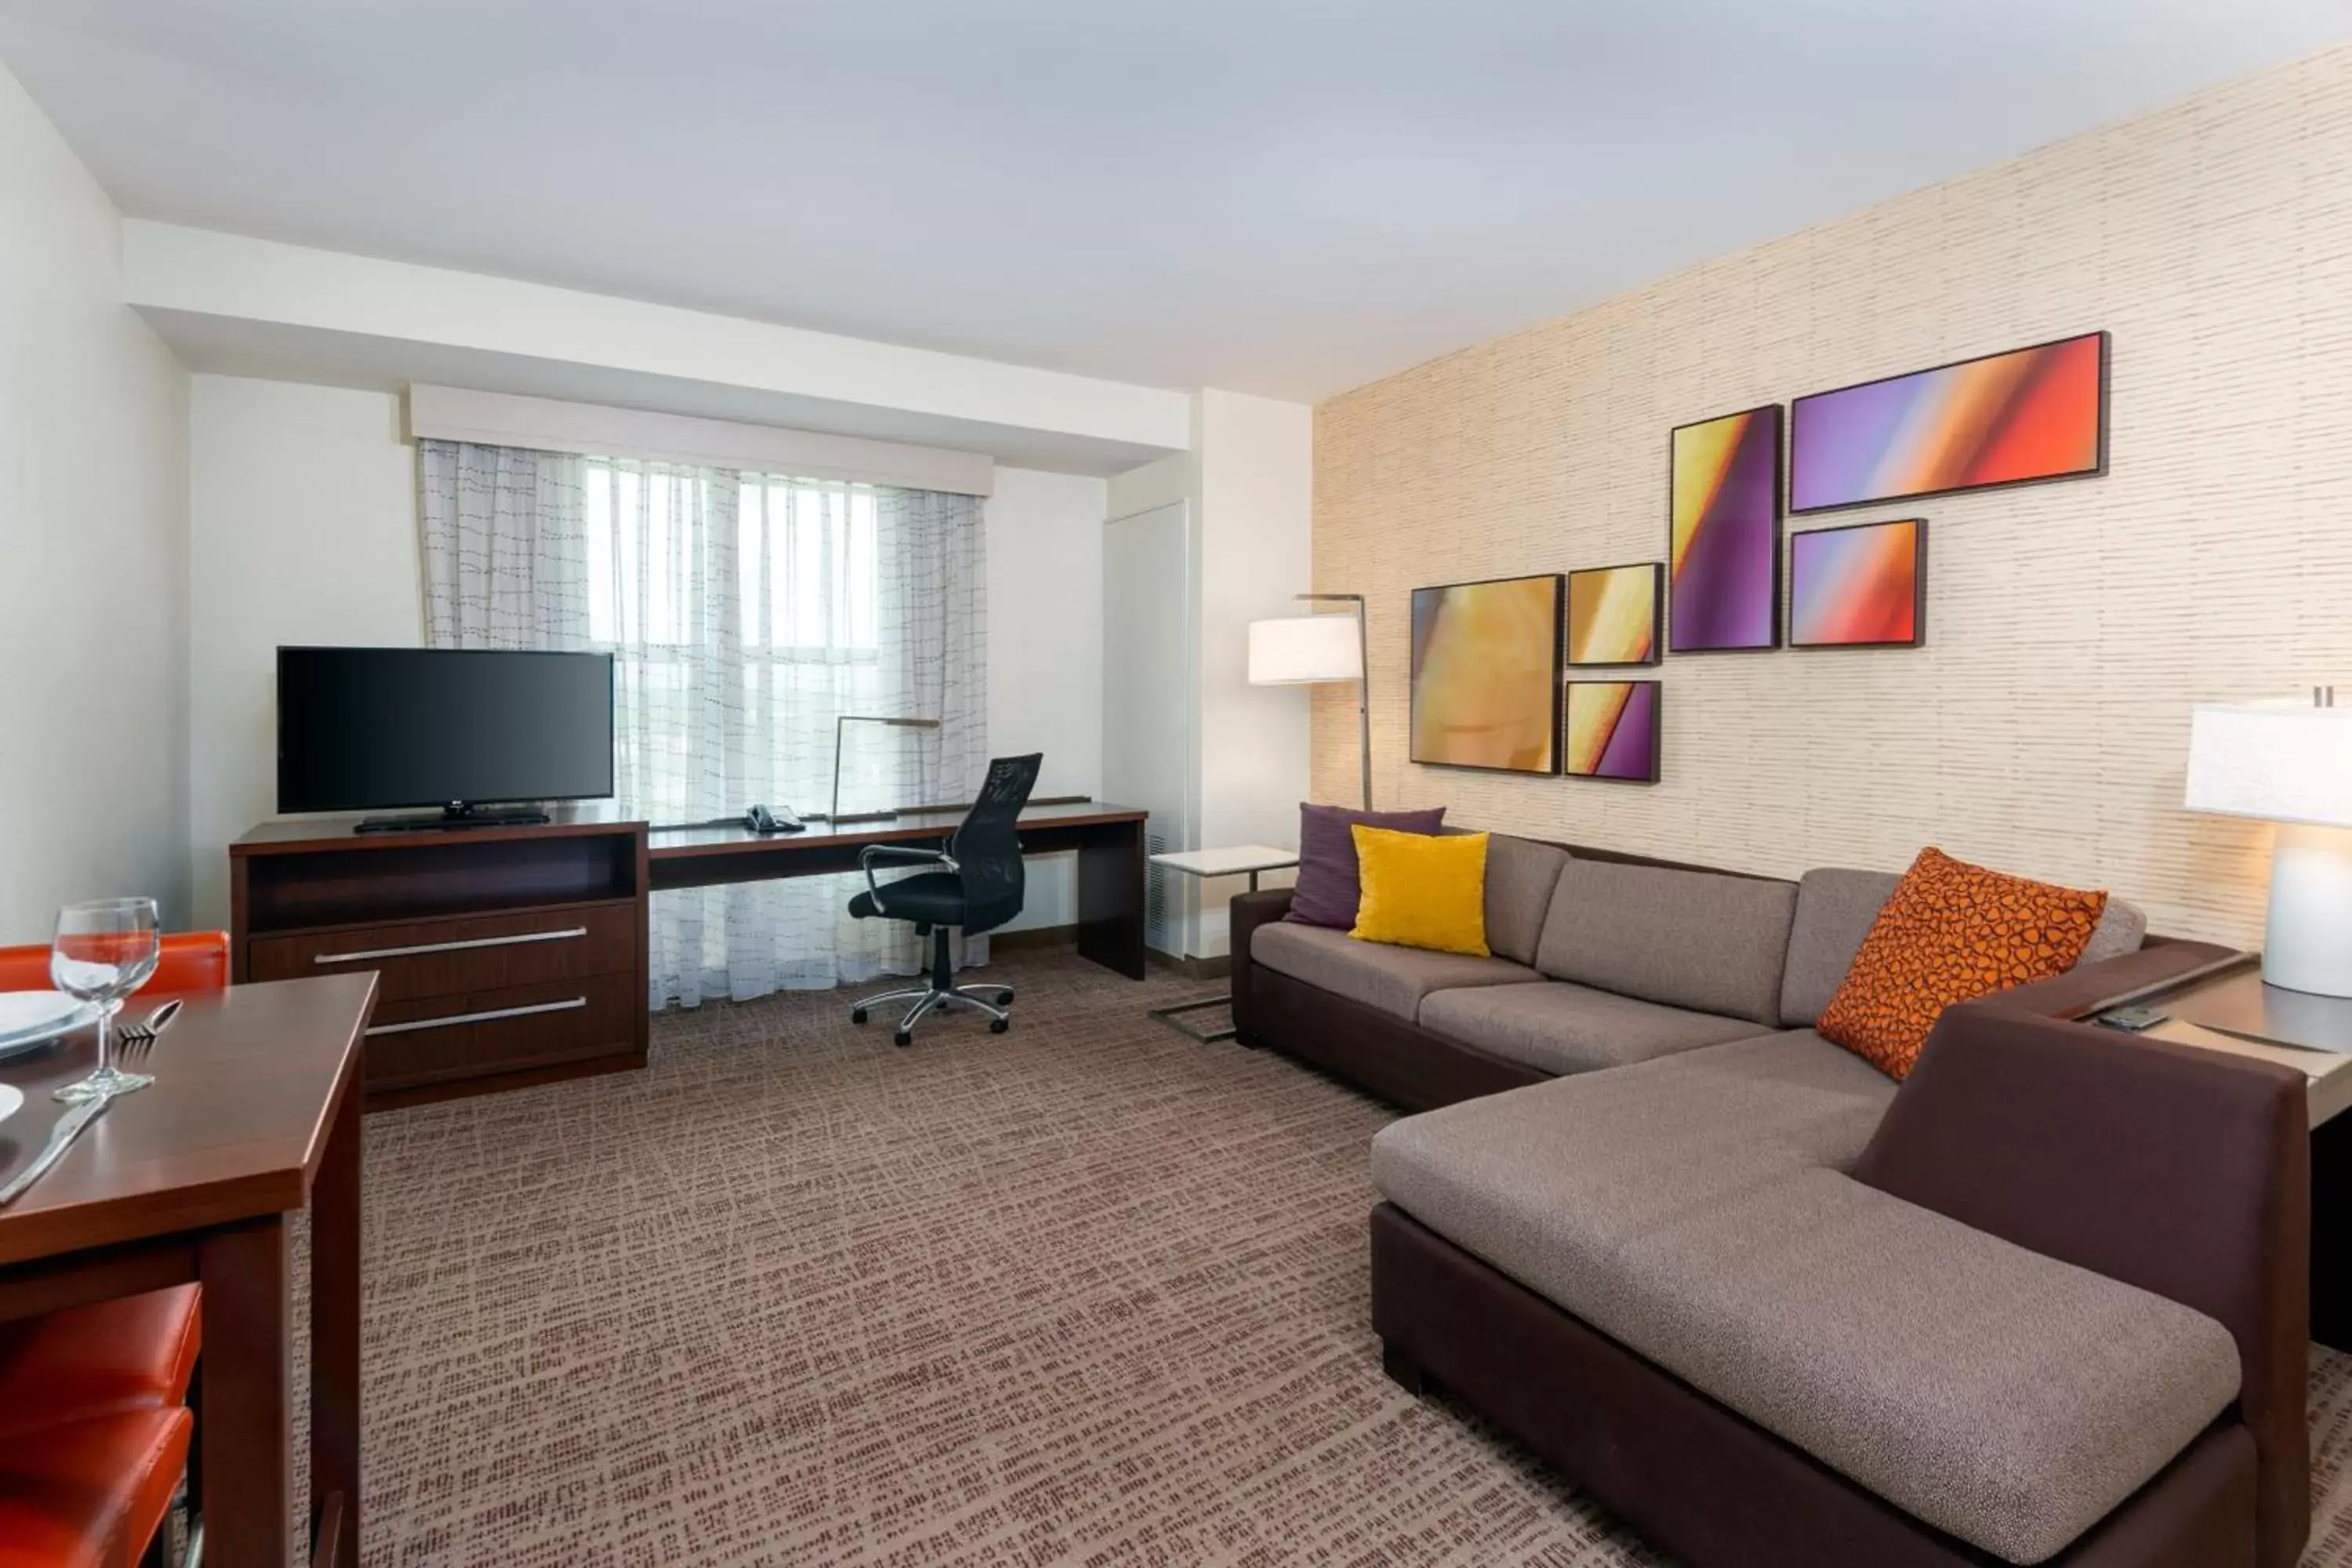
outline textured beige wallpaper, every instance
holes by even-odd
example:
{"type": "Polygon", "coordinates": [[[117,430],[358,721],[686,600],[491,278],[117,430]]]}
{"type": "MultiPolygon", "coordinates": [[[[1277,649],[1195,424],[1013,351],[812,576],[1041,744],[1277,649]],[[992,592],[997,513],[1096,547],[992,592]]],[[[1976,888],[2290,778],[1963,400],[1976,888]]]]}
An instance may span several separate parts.
{"type": "MultiPolygon", "coordinates": [[[[1900,868],[1923,843],[2009,869],[2113,890],[2147,905],[2158,929],[2249,943],[2259,942],[2270,828],[2180,810],[2189,703],[2284,692],[2322,679],[2352,685],[2352,47],[1688,270],[1566,319],[1476,347],[1325,402],[1316,416],[1315,542],[1318,587],[1370,596],[1376,791],[1382,805],[1449,804],[1456,820],[1788,875],[1821,863],[1900,868]],[[1416,585],[1665,557],[1667,432],[1678,423],[2101,327],[2114,334],[2107,476],[1790,519],[1791,529],[1918,514],[1931,519],[1927,647],[1669,656],[1656,674],[1664,681],[1664,781],[1654,786],[1451,771],[1406,762],[1409,591],[1416,585]]],[[[1350,803],[1357,795],[1353,693],[1327,688],[1316,697],[1316,797],[1350,803]]]]}

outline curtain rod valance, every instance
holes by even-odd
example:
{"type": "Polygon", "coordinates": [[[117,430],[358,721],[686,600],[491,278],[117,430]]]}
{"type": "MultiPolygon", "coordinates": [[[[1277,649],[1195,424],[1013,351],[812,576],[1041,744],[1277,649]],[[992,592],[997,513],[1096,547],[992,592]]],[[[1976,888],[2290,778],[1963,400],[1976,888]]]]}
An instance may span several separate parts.
{"type": "Polygon", "coordinates": [[[984,497],[992,493],[993,458],[983,454],[540,398],[416,384],[410,388],[408,413],[411,437],[578,454],[683,463],[984,497]]]}

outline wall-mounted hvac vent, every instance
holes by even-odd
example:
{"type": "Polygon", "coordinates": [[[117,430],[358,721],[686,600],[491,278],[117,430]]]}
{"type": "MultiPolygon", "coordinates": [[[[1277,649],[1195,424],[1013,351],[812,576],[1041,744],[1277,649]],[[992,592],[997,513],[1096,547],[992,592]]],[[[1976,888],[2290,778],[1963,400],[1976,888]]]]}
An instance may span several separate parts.
{"type": "MultiPolygon", "coordinates": [[[[1170,909],[1172,897],[1171,883],[1175,874],[1158,865],[1148,864],[1145,894],[1146,944],[1150,950],[1171,954],[1181,953],[1181,946],[1172,929],[1170,909]]],[[[1147,854],[1155,857],[1168,850],[1170,842],[1162,833],[1152,829],[1146,833],[1147,854]]]]}

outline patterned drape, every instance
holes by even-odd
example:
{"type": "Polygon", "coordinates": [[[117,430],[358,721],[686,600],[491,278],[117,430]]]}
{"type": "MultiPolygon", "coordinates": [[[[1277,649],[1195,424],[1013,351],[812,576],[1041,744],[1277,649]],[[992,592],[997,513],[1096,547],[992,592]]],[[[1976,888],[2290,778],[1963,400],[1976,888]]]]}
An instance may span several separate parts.
{"type": "MultiPolygon", "coordinates": [[[[984,532],[978,498],[621,459],[587,458],[429,440],[423,447],[428,627],[435,646],[585,647],[616,655],[616,794],[621,810],[661,825],[737,816],[753,802],[823,813],[830,796],[837,716],[854,714],[940,719],[937,731],[849,725],[844,750],[844,812],[970,799],[986,770],[984,532]]],[[[754,995],[919,970],[922,955],[905,925],[848,920],[843,909],[859,880],[825,876],[660,893],[654,896],[651,1005],[754,995]]],[[[985,961],[983,938],[967,944],[966,963],[985,961]]]]}

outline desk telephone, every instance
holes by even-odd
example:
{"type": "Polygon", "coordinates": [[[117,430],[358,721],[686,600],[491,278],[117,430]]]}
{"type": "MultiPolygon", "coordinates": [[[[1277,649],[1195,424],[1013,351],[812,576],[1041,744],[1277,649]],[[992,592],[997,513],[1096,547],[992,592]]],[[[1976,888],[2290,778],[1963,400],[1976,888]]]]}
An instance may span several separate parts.
{"type": "Polygon", "coordinates": [[[762,836],[779,833],[797,833],[804,830],[805,823],[788,807],[781,807],[774,811],[762,805],[753,805],[741,820],[747,830],[762,836]]]}

